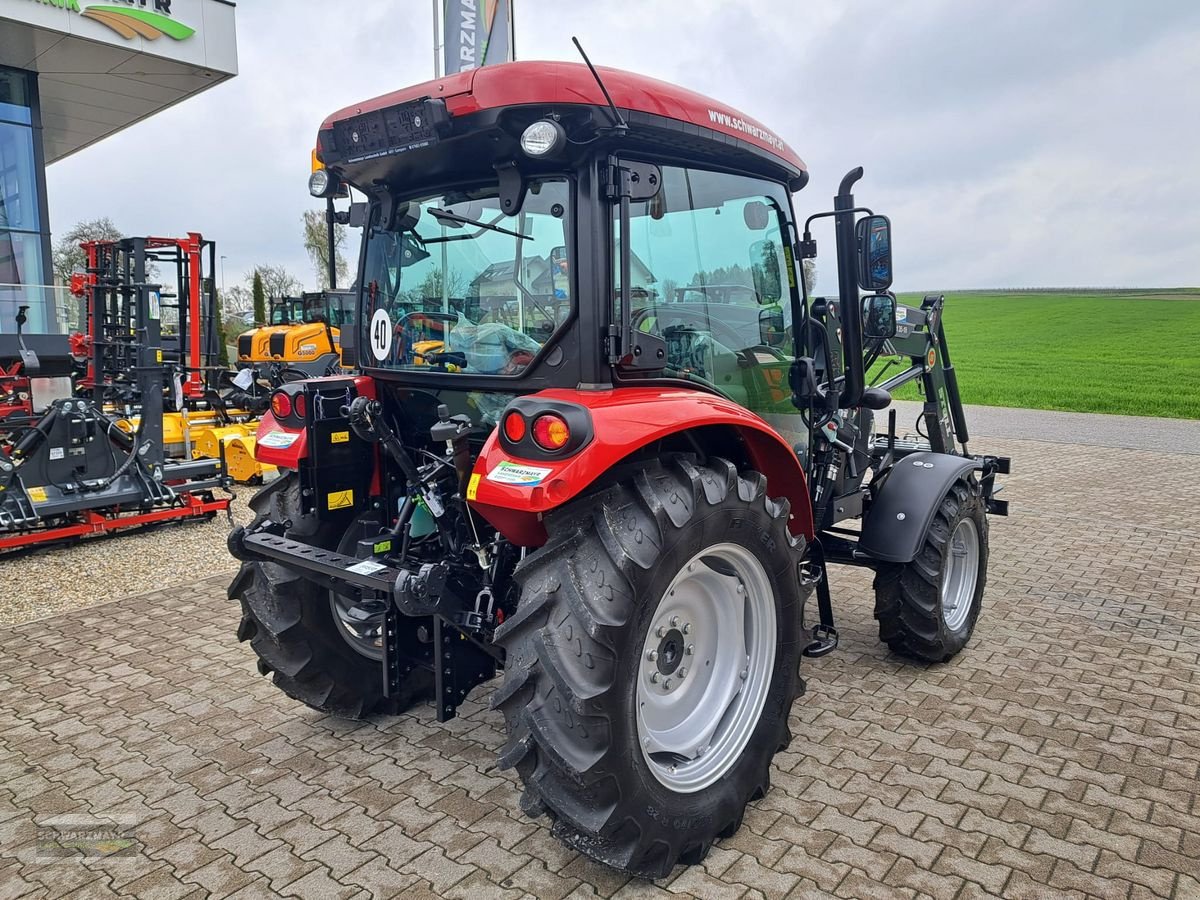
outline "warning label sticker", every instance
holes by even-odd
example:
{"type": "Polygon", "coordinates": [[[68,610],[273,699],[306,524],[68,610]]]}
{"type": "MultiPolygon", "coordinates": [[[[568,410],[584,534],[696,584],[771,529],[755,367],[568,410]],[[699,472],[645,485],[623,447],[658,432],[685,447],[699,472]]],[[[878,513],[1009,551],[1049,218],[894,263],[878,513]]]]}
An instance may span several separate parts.
{"type": "Polygon", "coordinates": [[[293,433],[282,431],[274,431],[265,435],[257,441],[258,445],[272,448],[283,449],[290,447],[300,436],[299,432],[293,433]]]}
{"type": "Polygon", "coordinates": [[[354,492],[352,490],[330,492],[327,496],[327,509],[333,510],[352,507],[354,504],[354,492]]]}
{"type": "Polygon", "coordinates": [[[32,502],[47,502],[47,494],[44,487],[29,487],[27,490],[27,494],[32,502]]]}
{"type": "Polygon", "coordinates": [[[479,484],[481,480],[481,474],[475,473],[470,476],[470,478],[467,489],[467,500],[472,501],[476,500],[479,484]]]}
{"type": "Polygon", "coordinates": [[[553,470],[553,468],[521,465],[507,461],[502,461],[486,475],[487,480],[503,484],[532,487],[541,483],[553,470]]]}

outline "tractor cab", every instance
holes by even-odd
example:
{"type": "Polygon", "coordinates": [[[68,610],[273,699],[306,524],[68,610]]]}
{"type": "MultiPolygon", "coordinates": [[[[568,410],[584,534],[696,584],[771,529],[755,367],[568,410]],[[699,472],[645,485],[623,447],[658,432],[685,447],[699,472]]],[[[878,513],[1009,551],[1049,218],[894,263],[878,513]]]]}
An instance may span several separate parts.
{"type": "Polygon", "coordinates": [[[352,188],[365,199],[336,215],[362,227],[353,324],[341,330],[344,373],[280,385],[257,435],[256,458],[287,473],[254,498],[255,522],[232,533],[230,551],[244,563],[229,592],[243,604],[240,632],[287,695],[327,713],[350,716],[402,711],[429,697],[440,720],[452,717],[469,691],[504,670],[492,703],[503,711],[509,738],[499,758],[524,781],[523,809],[550,814],[563,842],[626,872],[661,877],[679,862],[699,862],[717,837],[735,833],[748,800],[762,792],[774,752],[786,744],[800,656],[820,657],[837,647],[827,563],[872,567],[881,637],[896,651],[927,661],[946,661],[966,645],[980,610],[987,560],[987,513],[1003,513],[993,482],[1008,460],[972,455],[942,323],[943,297],[904,307],[891,292],[891,224],[853,199],[860,168],[844,177],[832,209],[798,219],[791,199],[809,180],[804,163],[772,130],[726,105],[671,84],[586,63],[518,62],[473,69],[356,104],[329,116],[319,128],[309,192],[332,201],[352,188]],[[818,255],[812,225],[833,220],[836,296],[808,297],[802,262],[818,255]],[[923,439],[899,438],[889,392],[912,380],[924,391],[923,439]],[[868,385],[866,373],[884,355],[908,361],[887,383],[868,385]],[[816,621],[804,603],[816,593],[816,621]]]}

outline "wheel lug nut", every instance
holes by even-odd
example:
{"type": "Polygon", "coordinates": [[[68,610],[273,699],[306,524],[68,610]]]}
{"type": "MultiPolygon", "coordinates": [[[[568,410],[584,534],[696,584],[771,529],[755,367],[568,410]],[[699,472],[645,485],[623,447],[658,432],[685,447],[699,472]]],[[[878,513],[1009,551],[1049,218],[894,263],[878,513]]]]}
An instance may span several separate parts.
{"type": "Polygon", "coordinates": [[[679,616],[673,616],[670,620],[670,624],[672,628],[678,627],[679,623],[679,616]]]}
{"type": "Polygon", "coordinates": [[[660,680],[660,676],[658,671],[651,673],[650,679],[652,683],[656,683],[660,680]]]}
{"type": "Polygon", "coordinates": [[[681,679],[687,676],[688,671],[687,667],[681,667],[678,674],[681,679]]]}
{"type": "Polygon", "coordinates": [[[661,638],[665,636],[666,632],[666,628],[663,626],[659,626],[656,630],[656,636],[661,638]]]}
{"type": "Polygon", "coordinates": [[[686,622],[683,626],[682,631],[683,634],[689,634],[691,630],[691,624],[686,622]]]}
{"type": "Polygon", "coordinates": [[[672,688],[672,683],[670,679],[667,679],[664,683],[664,689],[669,692],[672,688]]]}
{"type": "Polygon", "coordinates": [[[686,655],[690,656],[694,654],[694,644],[689,644],[685,651],[686,655]]]}
{"type": "Polygon", "coordinates": [[[649,661],[653,662],[657,661],[658,657],[658,650],[652,649],[648,652],[647,657],[649,661]]]}

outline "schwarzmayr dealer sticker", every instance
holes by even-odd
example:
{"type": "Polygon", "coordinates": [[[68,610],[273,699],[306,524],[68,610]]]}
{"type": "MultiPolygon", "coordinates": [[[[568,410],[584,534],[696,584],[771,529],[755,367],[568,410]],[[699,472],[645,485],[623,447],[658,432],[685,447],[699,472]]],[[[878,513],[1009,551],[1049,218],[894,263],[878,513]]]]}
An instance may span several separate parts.
{"type": "Polygon", "coordinates": [[[550,468],[515,464],[508,461],[502,461],[486,475],[487,480],[502,484],[531,487],[539,484],[554,470],[550,468]]]}

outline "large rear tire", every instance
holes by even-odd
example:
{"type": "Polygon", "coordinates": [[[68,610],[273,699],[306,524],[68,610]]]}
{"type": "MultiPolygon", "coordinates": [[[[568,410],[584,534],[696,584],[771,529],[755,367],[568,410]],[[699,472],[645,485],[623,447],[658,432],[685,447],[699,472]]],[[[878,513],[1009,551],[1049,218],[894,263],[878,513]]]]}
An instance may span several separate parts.
{"type": "MultiPolygon", "coordinates": [[[[350,633],[336,615],[335,594],[286,567],[272,562],[245,562],[229,588],[229,596],[241,602],[242,619],[238,629],[239,641],[248,641],[258,657],[259,673],[272,675],[274,684],[290,697],[320,711],[345,718],[360,718],[376,713],[397,714],[433,694],[433,675],[424,669],[413,669],[403,682],[401,692],[390,697],[383,696],[381,662],[350,633]]],[[[287,473],[258,492],[249,504],[259,518],[293,522],[288,537],[327,549],[336,549],[346,528],[340,523],[320,523],[300,513],[299,479],[295,473],[287,473]]]]}
{"type": "Polygon", "coordinates": [[[980,613],[987,572],[988,554],[988,528],[985,507],[978,485],[967,479],[960,479],[950,489],[941,502],[915,560],[905,564],[880,564],[875,579],[876,604],[875,616],[879,623],[880,638],[896,653],[926,662],[946,662],[962,650],[969,641],[980,613]]]}
{"type": "Polygon", "coordinates": [[[524,561],[515,574],[521,590],[518,608],[495,635],[508,654],[503,682],[492,702],[504,712],[509,738],[500,758],[502,768],[516,767],[524,783],[521,807],[531,815],[550,814],[555,835],[569,846],[615,868],[645,877],[663,877],[678,863],[700,862],[715,840],[739,829],[746,805],[768,791],[771,758],[791,741],[786,720],[797,692],[802,591],[797,570],[804,546],[788,532],[789,505],[765,496],[766,478],[718,459],[702,467],[681,458],[642,469],[547,518],[548,543],[524,561]]]}

